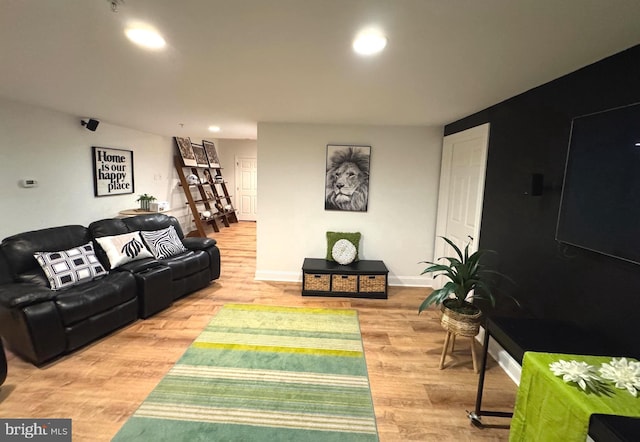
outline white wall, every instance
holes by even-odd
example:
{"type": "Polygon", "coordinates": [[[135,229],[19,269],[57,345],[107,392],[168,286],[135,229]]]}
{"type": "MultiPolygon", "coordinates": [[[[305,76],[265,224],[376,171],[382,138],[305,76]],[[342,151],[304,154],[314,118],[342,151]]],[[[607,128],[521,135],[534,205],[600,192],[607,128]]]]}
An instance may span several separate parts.
{"type": "Polygon", "coordinates": [[[432,127],[366,126],[259,123],[258,128],[258,195],[259,199],[256,279],[301,281],[301,268],[304,257],[326,257],[326,231],[358,231],[362,233],[361,259],[383,259],[390,272],[389,283],[393,285],[430,285],[431,279],[419,275],[424,267],[418,261],[431,260],[433,255],[442,140],[442,129],[432,127]],[[324,187],[327,144],[363,144],[372,146],[368,211],[364,213],[324,211],[324,187]]]}
{"type": "Polygon", "coordinates": [[[237,192],[235,174],[235,159],[239,157],[252,157],[257,158],[257,140],[218,139],[216,145],[216,147],[221,164],[224,169],[223,174],[224,178],[227,182],[227,188],[232,197],[234,208],[238,209],[238,203],[236,199],[237,192]]]}
{"type": "MultiPolygon", "coordinates": [[[[248,140],[216,140],[226,179],[232,181],[234,156],[258,153],[258,195],[259,201],[257,267],[256,278],[279,280],[301,280],[300,268],[304,257],[324,257],[326,252],[325,231],[362,231],[361,255],[363,259],[383,259],[390,269],[390,284],[427,285],[431,281],[419,274],[423,267],[418,261],[432,259],[442,135],[441,128],[292,124],[259,124],[259,142],[248,140]],[[330,143],[368,144],[372,146],[369,208],[367,213],[324,211],[324,189],[326,145],[330,143]]],[[[173,167],[174,145],[172,138],[143,132],[102,122],[95,133],[80,126],[80,117],[0,98],[0,202],[4,216],[0,229],[0,238],[29,230],[69,224],[87,225],[94,220],[117,216],[120,210],[136,208],[138,195],[146,192],[171,203],[172,215],[179,217],[185,231],[190,230],[192,223],[173,167]],[[127,149],[134,151],[135,193],[102,197],[94,197],[91,146],[127,149]],[[22,178],[38,179],[39,187],[26,189],[18,186],[22,178]]]]}
{"type": "Polygon", "coordinates": [[[174,143],[171,138],[142,132],[101,122],[96,132],[92,132],[81,126],[79,117],[30,105],[0,99],[0,202],[3,218],[0,228],[0,239],[10,235],[30,230],[69,224],[87,225],[94,220],[117,216],[119,211],[138,207],[136,200],[139,194],[148,193],[161,200],[168,200],[172,207],[180,210],[170,213],[185,221],[184,196],[176,186],[177,180],[173,165],[174,143]],[[99,197],[94,197],[92,163],[92,146],[133,150],[135,190],[133,194],[99,197]],[[24,178],[34,178],[40,183],[37,188],[21,188],[18,182],[24,178]]]}

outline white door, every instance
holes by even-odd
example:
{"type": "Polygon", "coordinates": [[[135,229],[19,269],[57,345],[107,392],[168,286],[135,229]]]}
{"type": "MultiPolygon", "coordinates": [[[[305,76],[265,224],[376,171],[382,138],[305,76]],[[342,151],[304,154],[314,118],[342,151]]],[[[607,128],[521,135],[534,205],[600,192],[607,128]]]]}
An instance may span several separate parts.
{"type": "MultiPolygon", "coordinates": [[[[444,137],[436,229],[436,235],[434,251],[434,260],[443,256],[455,256],[455,252],[451,248],[440,236],[444,236],[452,240],[463,252],[470,236],[474,239],[469,248],[470,253],[477,250],[479,240],[489,135],[489,123],[444,137]]],[[[446,281],[442,277],[434,281],[434,288],[441,288],[446,281]]]]}
{"type": "Polygon", "coordinates": [[[236,207],[238,219],[244,221],[256,221],[257,217],[257,158],[245,157],[237,157],[235,162],[236,202],[236,207]]]}

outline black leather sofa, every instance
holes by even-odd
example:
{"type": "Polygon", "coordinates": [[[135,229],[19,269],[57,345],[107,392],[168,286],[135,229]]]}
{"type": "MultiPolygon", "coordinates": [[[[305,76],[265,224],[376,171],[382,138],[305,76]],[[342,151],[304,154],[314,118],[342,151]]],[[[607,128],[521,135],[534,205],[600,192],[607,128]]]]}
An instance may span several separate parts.
{"type": "Polygon", "coordinates": [[[38,365],[75,350],[139,318],[145,318],[169,306],[176,299],[206,286],[220,275],[220,255],[215,240],[208,238],[193,238],[185,237],[176,218],[161,213],[121,219],[105,219],[91,223],[89,227],[71,225],[26,232],[6,238],[0,244],[0,333],[8,349],[26,360],[38,365]],[[186,250],[164,259],[147,258],[127,263],[115,269],[110,269],[109,260],[95,238],[139,231],[157,231],[172,225],[186,250]],[[78,247],[92,241],[96,256],[106,271],[104,275],[87,282],[58,290],[52,290],[46,276],[34,256],[34,252],[54,252],[78,247]]]}

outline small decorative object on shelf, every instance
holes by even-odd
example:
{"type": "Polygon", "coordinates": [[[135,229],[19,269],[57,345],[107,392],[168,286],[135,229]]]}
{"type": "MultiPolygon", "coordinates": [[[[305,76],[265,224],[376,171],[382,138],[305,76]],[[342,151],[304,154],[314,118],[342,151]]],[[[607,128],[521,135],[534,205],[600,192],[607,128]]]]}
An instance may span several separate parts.
{"type": "Polygon", "coordinates": [[[192,185],[196,185],[200,184],[200,181],[199,177],[195,174],[189,174],[186,178],[187,184],[192,185]]]}
{"type": "Polygon", "coordinates": [[[154,196],[146,194],[140,195],[136,201],[140,203],[140,209],[144,211],[150,211],[150,204],[151,202],[157,200],[154,196]]]}

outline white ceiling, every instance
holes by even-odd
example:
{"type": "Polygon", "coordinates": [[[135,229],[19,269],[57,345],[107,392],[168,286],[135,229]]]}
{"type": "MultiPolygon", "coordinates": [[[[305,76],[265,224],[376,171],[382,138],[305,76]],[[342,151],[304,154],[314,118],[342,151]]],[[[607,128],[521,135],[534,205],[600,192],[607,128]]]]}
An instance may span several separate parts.
{"type": "Polygon", "coordinates": [[[444,125],[634,45],[640,43],[640,0],[128,0],[113,14],[108,0],[0,0],[0,96],[118,125],[169,136],[184,135],[194,138],[256,138],[256,122],[282,122],[391,125],[444,125]],[[145,21],[160,30],[169,45],[163,52],[150,52],[132,45],[123,34],[124,26],[131,20],[145,21]],[[389,41],[385,52],[374,58],[360,58],[351,51],[351,40],[360,28],[374,23],[385,30],[389,41]],[[224,130],[216,136],[206,130],[214,123],[224,130]]]}

